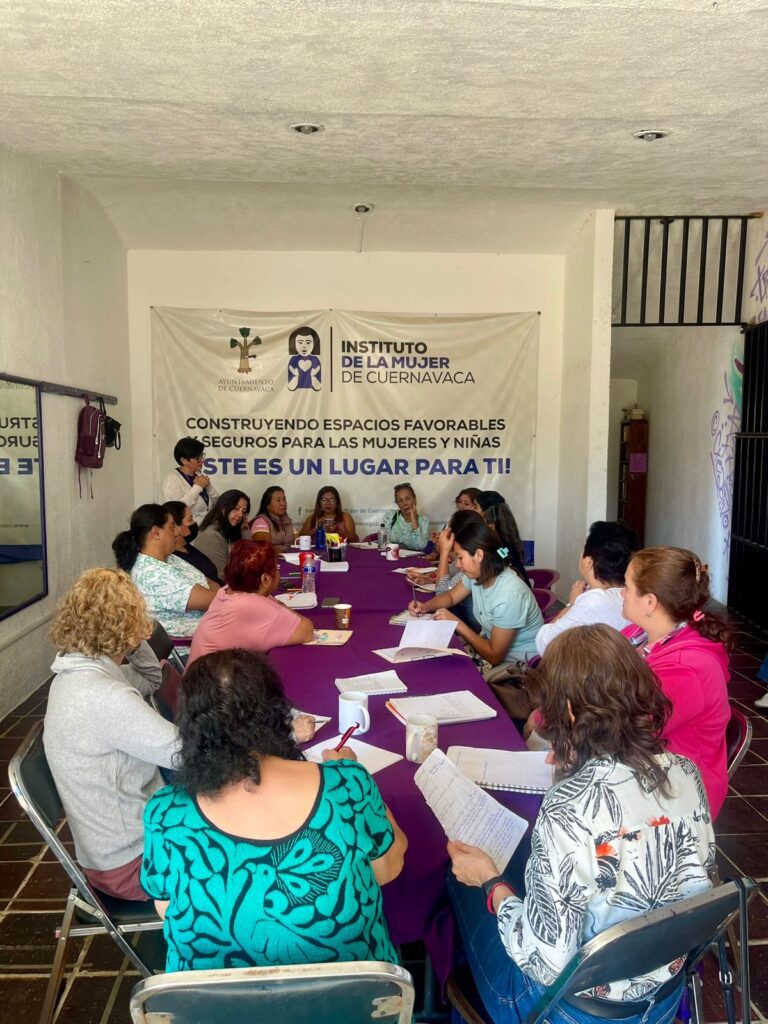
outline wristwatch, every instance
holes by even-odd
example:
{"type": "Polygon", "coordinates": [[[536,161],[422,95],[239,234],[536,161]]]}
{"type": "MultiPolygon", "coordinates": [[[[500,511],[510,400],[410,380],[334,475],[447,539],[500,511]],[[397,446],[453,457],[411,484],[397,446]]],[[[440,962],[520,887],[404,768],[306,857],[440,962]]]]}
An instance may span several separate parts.
{"type": "Polygon", "coordinates": [[[490,913],[495,914],[493,903],[493,895],[496,888],[500,886],[507,888],[514,894],[514,890],[510,883],[500,874],[489,879],[480,885],[486,902],[486,907],[490,913]]]}

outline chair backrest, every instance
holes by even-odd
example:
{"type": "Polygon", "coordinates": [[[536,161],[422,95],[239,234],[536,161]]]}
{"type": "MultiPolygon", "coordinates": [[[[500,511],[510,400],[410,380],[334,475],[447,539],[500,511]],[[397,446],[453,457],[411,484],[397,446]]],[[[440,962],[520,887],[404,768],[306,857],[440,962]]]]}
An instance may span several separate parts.
{"type": "Polygon", "coordinates": [[[533,587],[544,590],[549,590],[560,577],[560,573],[552,569],[540,568],[527,568],[526,571],[533,587]]]}
{"type": "Polygon", "coordinates": [[[173,644],[171,638],[160,622],[156,620],[154,626],[152,634],[147,642],[157,657],[158,661],[162,661],[169,658],[173,649],[173,644]]]}
{"type": "Polygon", "coordinates": [[[753,729],[752,724],[748,717],[731,705],[731,714],[725,733],[727,760],[727,775],[731,778],[743,760],[751,744],[753,729]]]}
{"type": "Polygon", "coordinates": [[[371,961],[350,963],[192,971],[159,975],[136,984],[131,996],[130,1009],[133,1024],[146,1024],[153,1020],[166,1020],[181,1024],[204,1021],[208,1024],[252,1024],[256,1021],[269,1021],[273,1024],[336,1024],[340,1022],[375,1021],[385,1024],[411,1024],[414,1001],[413,980],[408,972],[394,964],[371,961]]]}
{"type": "Polygon", "coordinates": [[[557,601],[556,595],[552,592],[548,590],[544,590],[534,586],[533,589],[533,594],[542,613],[544,615],[554,606],[557,601]]]}
{"type": "Polygon", "coordinates": [[[182,677],[174,665],[164,659],[161,663],[162,681],[154,695],[156,708],[165,719],[172,722],[175,720],[179,692],[182,684],[182,677]]]}
{"type": "MultiPolygon", "coordinates": [[[[527,1017],[524,1024],[535,1024],[558,1002],[569,995],[625,978],[642,976],[681,957],[699,958],[724,932],[740,909],[741,893],[735,882],[729,882],[667,906],[632,918],[606,930],[579,949],[553,985],[549,987],[538,1004],[527,1017]]],[[[748,898],[757,886],[751,879],[743,879],[748,898]]]]}

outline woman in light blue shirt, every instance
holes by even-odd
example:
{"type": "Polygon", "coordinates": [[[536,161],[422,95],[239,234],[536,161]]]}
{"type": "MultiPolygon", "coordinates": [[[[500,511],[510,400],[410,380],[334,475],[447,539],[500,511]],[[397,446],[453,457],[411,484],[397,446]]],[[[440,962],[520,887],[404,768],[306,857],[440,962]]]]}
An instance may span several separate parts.
{"type": "Polygon", "coordinates": [[[485,523],[474,519],[456,531],[453,546],[462,580],[446,593],[440,594],[425,603],[413,601],[409,607],[414,615],[434,611],[436,619],[457,619],[456,632],[478,655],[493,666],[516,661],[525,661],[536,654],[535,638],[544,621],[532,591],[505,563],[509,553],[505,548],[498,548],[499,540],[485,523]],[[472,610],[481,627],[479,634],[457,618],[449,609],[463,601],[469,594],[472,599],[472,610]]]}
{"type": "Polygon", "coordinates": [[[430,542],[429,532],[430,522],[428,517],[418,513],[416,496],[413,487],[408,483],[398,484],[394,489],[395,502],[399,509],[391,516],[387,525],[387,536],[389,542],[398,544],[404,548],[417,551],[424,551],[430,542]]]}

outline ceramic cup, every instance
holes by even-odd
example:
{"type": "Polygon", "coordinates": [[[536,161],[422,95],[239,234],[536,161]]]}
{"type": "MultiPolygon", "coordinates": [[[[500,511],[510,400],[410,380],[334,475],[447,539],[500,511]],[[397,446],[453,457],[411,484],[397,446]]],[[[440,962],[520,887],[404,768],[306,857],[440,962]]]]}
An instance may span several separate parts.
{"type": "Polygon", "coordinates": [[[437,747],[438,737],[438,722],[435,717],[425,714],[416,714],[408,717],[406,724],[406,757],[410,762],[423,763],[432,751],[437,747]]]}
{"type": "Polygon", "coordinates": [[[350,625],[352,607],[350,604],[340,603],[334,606],[335,621],[337,629],[348,629],[350,625]]]}
{"type": "Polygon", "coordinates": [[[300,550],[305,551],[309,551],[311,548],[311,537],[308,535],[301,535],[298,540],[299,540],[299,546],[300,550]]]}
{"type": "Polygon", "coordinates": [[[396,543],[388,543],[386,549],[386,560],[394,561],[399,560],[400,554],[400,545],[396,543]]]}
{"type": "Polygon", "coordinates": [[[358,691],[350,691],[339,694],[339,707],[338,724],[339,732],[342,734],[353,725],[357,723],[359,727],[353,735],[357,735],[368,731],[370,727],[370,718],[368,710],[368,695],[358,691]]]}

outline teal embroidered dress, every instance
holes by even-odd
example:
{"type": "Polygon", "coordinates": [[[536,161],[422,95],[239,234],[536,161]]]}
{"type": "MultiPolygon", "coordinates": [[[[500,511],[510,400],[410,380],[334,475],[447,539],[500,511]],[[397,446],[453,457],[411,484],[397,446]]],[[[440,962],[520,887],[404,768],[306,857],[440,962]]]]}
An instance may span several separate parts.
{"type": "Polygon", "coordinates": [[[145,851],[141,877],[142,886],[153,899],[170,901],[163,930],[168,944],[167,971],[363,960],[397,961],[383,914],[381,892],[370,864],[388,850],[394,839],[378,789],[368,772],[355,762],[339,761],[320,765],[321,780],[316,801],[305,823],[296,832],[277,840],[251,840],[224,833],[205,819],[194,798],[181,788],[169,786],[155,793],[145,811],[145,851]]]}

